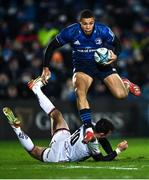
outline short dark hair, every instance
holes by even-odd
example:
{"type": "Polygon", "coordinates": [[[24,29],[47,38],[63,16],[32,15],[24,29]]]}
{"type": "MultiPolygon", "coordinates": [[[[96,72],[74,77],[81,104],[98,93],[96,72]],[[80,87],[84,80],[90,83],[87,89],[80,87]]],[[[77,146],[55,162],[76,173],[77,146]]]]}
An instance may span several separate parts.
{"type": "Polygon", "coordinates": [[[103,133],[106,134],[110,131],[114,131],[114,126],[111,121],[110,121],[106,119],[103,118],[101,119],[96,123],[95,128],[95,132],[99,133],[103,133]]]}
{"type": "Polygon", "coordinates": [[[84,9],[86,10],[81,11],[79,16],[79,20],[81,20],[83,18],[90,18],[94,17],[94,15],[92,11],[88,9],[84,9]]]}

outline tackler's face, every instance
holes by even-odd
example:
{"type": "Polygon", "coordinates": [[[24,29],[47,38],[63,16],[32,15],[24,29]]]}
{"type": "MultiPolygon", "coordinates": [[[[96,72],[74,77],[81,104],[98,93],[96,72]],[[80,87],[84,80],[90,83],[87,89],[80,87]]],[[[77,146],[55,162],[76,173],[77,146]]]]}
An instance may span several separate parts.
{"type": "Polygon", "coordinates": [[[95,20],[92,16],[92,18],[83,18],[80,20],[80,24],[82,29],[86,35],[90,35],[92,33],[94,26],[95,20]]]}

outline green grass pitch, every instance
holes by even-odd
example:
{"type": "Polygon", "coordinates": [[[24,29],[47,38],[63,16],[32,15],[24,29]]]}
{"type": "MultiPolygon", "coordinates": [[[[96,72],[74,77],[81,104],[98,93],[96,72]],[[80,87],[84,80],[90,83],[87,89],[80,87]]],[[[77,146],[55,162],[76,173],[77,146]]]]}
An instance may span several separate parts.
{"type": "MultiPolygon", "coordinates": [[[[42,179],[46,178],[51,179],[76,179],[74,178],[83,179],[110,179],[108,178],[117,179],[131,179],[136,178],[134,179],[142,178],[140,179],[149,178],[149,139],[143,139],[128,139],[129,148],[113,161],[109,162],[96,162],[91,159],[87,161],[82,162],[64,163],[43,163],[32,158],[28,154],[21,146],[18,141],[0,141],[0,179],[42,179]]],[[[49,143],[46,141],[37,141],[36,139],[35,143],[39,145],[45,146],[49,143]]],[[[113,148],[114,146],[119,143],[120,139],[111,139],[112,144],[113,148]]]]}

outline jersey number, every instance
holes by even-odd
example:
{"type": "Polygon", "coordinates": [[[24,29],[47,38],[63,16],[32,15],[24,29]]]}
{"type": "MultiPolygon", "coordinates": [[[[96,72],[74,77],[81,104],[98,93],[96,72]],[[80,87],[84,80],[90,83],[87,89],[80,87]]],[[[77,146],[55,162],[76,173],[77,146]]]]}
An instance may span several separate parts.
{"type": "Polygon", "coordinates": [[[72,146],[76,143],[80,136],[80,129],[78,129],[78,130],[73,133],[75,134],[72,134],[70,142],[72,146]]]}

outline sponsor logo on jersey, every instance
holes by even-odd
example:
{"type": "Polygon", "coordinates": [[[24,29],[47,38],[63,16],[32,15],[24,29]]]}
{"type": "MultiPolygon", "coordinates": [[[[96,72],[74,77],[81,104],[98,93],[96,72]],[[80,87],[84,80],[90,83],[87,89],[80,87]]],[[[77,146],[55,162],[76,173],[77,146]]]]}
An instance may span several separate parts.
{"type": "Polygon", "coordinates": [[[95,43],[99,45],[103,43],[102,42],[101,38],[96,38],[95,41],[95,43]]]}
{"type": "Polygon", "coordinates": [[[94,52],[97,50],[95,49],[78,49],[77,52],[85,53],[89,53],[94,52]]]}
{"type": "Polygon", "coordinates": [[[73,43],[76,45],[80,45],[80,44],[79,40],[77,40],[73,43]]]}

